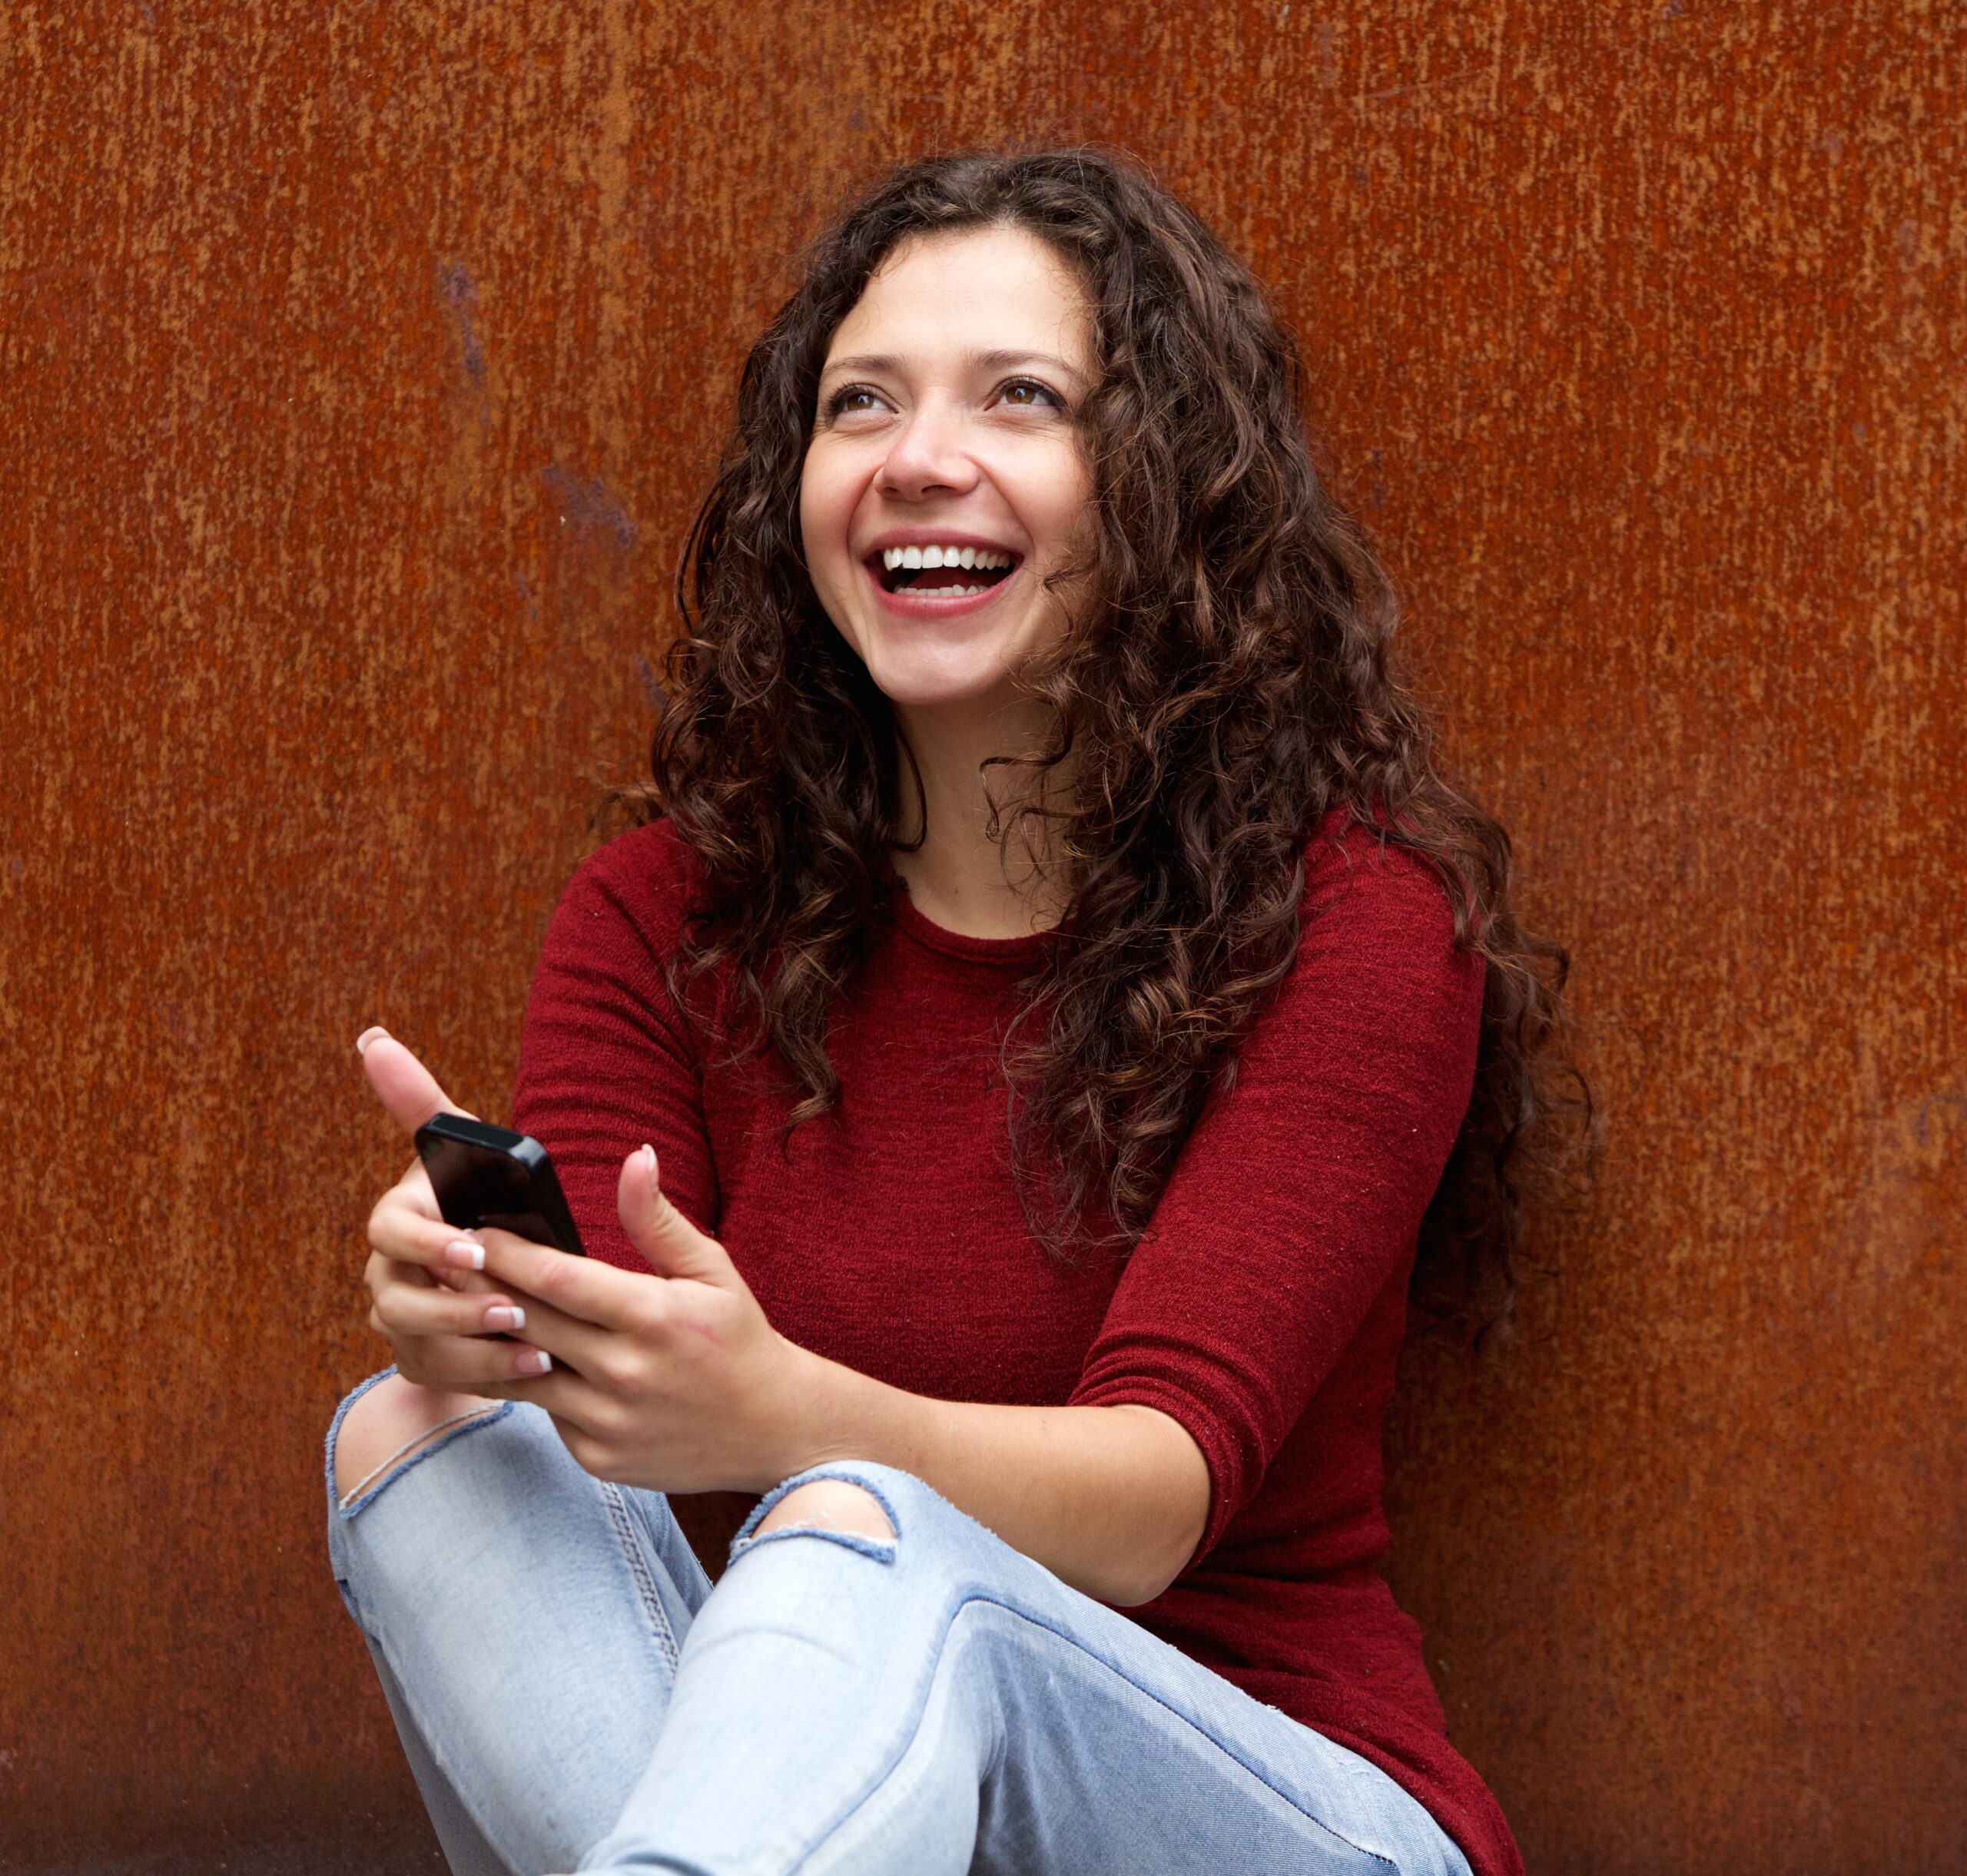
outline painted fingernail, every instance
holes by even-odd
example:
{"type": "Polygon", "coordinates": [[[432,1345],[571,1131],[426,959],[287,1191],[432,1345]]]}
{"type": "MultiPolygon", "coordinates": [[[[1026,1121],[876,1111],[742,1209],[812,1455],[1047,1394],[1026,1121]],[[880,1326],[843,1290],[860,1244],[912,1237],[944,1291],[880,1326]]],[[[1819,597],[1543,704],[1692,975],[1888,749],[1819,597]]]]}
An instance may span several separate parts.
{"type": "Polygon", "coordinates": [[[467,1239],[459,1239],[445,1246],[443,1255],[446,1262],[454,1268],[479,1271],[484,1268],[485,1255],[483,1245],[467,1239]]]}
{"type": "Polygon", "coordinates": [[[373,1026],[363,1032],[356,1040],[355,1045],[359,1056],[366,1055],[367,1049],[375,1040],[387,1037],[390,1032],[379,1026],[373,1026]]]}
{"type": "Polygon", "coordinates": [[[551,1355],[543,1350],[533,1349],[523,1351],[519,1357],[516,1365],[522,1374],[543,1374],[550,1371],[552,1365],[551,1355]]]}
{"type": "Polygon", "coordinates": [[[526,1321],[524,1308],[516,1306],[494,1306],[486,1309],[484,1314],[484,1324],[489,1329],[506,1331],[516,1331],[523,1328],[526,1321]]]}

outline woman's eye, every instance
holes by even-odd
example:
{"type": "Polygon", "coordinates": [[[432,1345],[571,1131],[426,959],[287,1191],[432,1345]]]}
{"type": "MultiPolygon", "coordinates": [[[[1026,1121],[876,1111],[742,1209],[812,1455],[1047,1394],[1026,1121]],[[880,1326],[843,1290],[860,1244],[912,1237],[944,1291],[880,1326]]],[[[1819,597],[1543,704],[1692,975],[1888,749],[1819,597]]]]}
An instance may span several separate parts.
{"type": "Polygon", "coordinates": [[[1026,407],[1050,406],[1053,407],[1062,407],[1062,399],[1047,386],[1034,380],[1019,380],[1012,381],[1003,387],[1001,395],[1004,402],[1016,406],[1026,407]]]}
{"type": "Polygon", "coordinates": [[[864,412],[880,407],[881,400],[877,393],[869,387],[848,386],[835,393],[828,404],[829,416],[836,417],[864,412]]]}

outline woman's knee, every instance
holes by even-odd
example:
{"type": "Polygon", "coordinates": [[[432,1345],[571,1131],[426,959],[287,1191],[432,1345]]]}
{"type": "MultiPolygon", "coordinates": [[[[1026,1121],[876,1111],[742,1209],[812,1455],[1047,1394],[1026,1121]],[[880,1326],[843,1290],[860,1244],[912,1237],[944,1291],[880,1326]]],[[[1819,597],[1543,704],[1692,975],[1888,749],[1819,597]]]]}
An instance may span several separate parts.
{"type": "Polygon", "coordinates": [[[756,1527],[755,1535],[762,1537],[781,1530],[794,1529],[850,1533],[891,1543],[897,1534],[892,1519],[883,1504],[864,1484],[842,1477],[823,1477],[798,1486],[779,1499],[756,1527]]]}
{"type": "Polygon", "coordinates": [[[368,1384],[344,1402],[330,1434],[330,1460],[336,1500],[345,1509],[393,1467],[406,1465],[453,1431],[474,1418],[497,1413],[500,1404],[476,1397],[428,1389],[390,1372],[368,1384]]]}
{"type": "Polygon", "coordinates": [[[765,1495],[731,1543],[731,1561],[762,1544],[820,1540],[887,1563],[897,1560],[905,1547],[916,1552],[931,1534],[923,1528],[932,1509],[950,1510],[924,1482],[896,1469],[869,1461],[833,1461],[794,1476],[765,1495]]]}

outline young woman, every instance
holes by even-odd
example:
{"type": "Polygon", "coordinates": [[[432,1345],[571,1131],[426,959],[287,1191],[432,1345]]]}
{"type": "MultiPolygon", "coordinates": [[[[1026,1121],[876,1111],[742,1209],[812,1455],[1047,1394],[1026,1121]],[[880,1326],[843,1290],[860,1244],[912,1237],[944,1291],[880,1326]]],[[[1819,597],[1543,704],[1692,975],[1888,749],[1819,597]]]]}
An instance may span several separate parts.
{"type": "MultiPolygon", "coordinates": [[[[1314,475],[1297,405],[1296,360],[1255,283],[1186,209],[1123,161],[1076,151],[930,161],[899,171],[835,224],[744,372],[735,440],[687,548],[668,696],[639,824],[581,867],[552,923],[525,1019],[514,1122],[549,1146],[592,1258],[444,1226],[416,1168],[375,1207],[368,1284],[397,1364],[344,1403],[328,1444],[332,1556],[454,1870],[721,1872],[1508,1872],[1519,1867],[1507,1827],[1478,1776],[1449,1748],[1415,1628],[1385,1587],[1380,1440],[1419,1242],[1425,1281],[1505,1277],[1524,1168],[1551,1125],[1559,954],[1512,920],[1502,830],[1436,773],[1425,724],[1389,670],[1394,606],[1371,552],[1314,475]],[[665,1494],[762,1493],[713,1588],[665,1494]]],[[[447,1103],[410,1051],[375,1029],[360,1044],[374,1089],[407,1129],[447,1103]]]]}

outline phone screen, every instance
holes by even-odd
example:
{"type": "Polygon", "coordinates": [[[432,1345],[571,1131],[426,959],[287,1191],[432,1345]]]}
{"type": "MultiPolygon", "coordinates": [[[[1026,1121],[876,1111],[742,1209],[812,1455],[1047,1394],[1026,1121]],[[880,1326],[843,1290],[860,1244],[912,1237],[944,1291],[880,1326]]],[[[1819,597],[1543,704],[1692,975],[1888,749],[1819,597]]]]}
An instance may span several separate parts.
{"type": "Polygon", "coordinates": [[[436,1115],[416,1132],[416,1145],[446,1221],[462,1229],[495,1228],[579,1256],[585,1254],[545,1147],[529,1136],[455,1115],[436,1115]]]}

